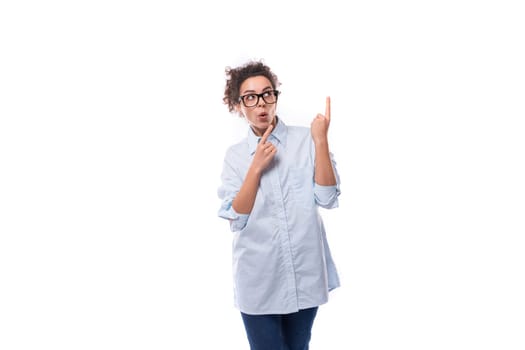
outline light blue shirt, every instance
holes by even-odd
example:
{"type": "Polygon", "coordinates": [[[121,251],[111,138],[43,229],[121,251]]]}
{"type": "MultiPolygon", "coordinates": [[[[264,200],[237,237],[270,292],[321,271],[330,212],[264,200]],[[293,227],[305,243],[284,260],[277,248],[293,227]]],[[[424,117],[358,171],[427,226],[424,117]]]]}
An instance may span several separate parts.
{"type": "Polygon", "coordinates": [[[226,152],[218,195],[222,202],[218,215],[228,220],[233,233],[233,270],[235,306],[242,312],[248,314],[285,314],[327,303],[329,291],[339,286],[338,274],[331,256],[322,219],[318,207],[330,209],[338,206],[339,180],[335,162],[330,154],[337,181],[335,186],[321,186],[314,182],[315,149],[309,127],[287,126],[279,119],[268,140],[277,147],[277,152],[269,167],[262,174],[251,214],[238,214],[232,207],[232,202],[240,188],[253,158],[259,139],[250,128],[247,138],[229,148],[226,152]]]}

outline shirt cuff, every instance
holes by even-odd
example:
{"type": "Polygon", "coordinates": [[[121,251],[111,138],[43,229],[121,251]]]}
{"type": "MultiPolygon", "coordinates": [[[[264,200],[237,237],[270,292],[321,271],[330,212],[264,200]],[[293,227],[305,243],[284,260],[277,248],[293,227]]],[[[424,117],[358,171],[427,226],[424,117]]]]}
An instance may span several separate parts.
{"type": "Polygon", "coordinates": [[[318,205],[324,208],[328,209],[337,208],[338,206],[338,197],[340,193],[339,186],[337,185],[333,185],[327,186],[314,183],[314,190],[315,200],[318,205]]]}
{"type": "Polygon", "coordinates": [[[230,228],[232,232],[236,232],[242,230],[246,225],[250,214],[241,214],[236,212],[231,205],[231,202],[230,202],[219,210],[219,217],[229,220],[230,224],[230,228]]]}
{"type": "Polygon", "coordinates": [[[230,220],[230,228],[232,232],[236,232],[240,231],[246,226],[249,216],[249,214],[240,214],[235,212],[232,207],[232,211],[236,214],[236,219],[232,220],[230,220]]]}

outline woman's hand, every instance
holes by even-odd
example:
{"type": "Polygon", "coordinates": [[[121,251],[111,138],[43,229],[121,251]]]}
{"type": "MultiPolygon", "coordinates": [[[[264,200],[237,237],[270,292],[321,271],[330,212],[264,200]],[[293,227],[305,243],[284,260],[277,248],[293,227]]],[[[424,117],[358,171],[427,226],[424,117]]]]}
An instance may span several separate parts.
{"type": "Polygon", "coordinates": [[[324,142],[328,142],[328,130],[330,122],[330,97],[326,97],[326,105],[325,114],[318,114],[314,119],[311,124],[311,132],[314,143],[324,142]]]}
{"type": "Polygon", "coordinates": [[[269,126],[261,138],[257,146],[254,157],[252,161],[252,166],[256,172],[261,173],[266,169],[271,162],[277,151],[277,148],[270,142],[266,142],[273,128],[273,125],[269,125],[269,126]]]}

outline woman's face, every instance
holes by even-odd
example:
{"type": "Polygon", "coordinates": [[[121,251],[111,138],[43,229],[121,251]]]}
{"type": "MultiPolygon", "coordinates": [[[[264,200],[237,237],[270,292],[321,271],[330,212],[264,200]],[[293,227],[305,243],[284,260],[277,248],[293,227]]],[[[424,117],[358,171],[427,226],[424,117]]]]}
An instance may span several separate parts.
{"type": "Polygon", "coordinates": [[[274,91],[272,84],[265,76],[255,76],[247,79],[240,85],[240,93],[241,99],[244,95],[244,100],[249,104],[254,103],[254,107],[246,107],[242,100],[237,106],[238,112],[240,112],[245,118],[256,135],[262,136],[264,132],[271,124],[275,124],[276,103],[267,103],[262,97],[254,96],[254,95],[266,92],[271,92],[265,96],[266,100],[271,102],[277,98],[272,92],[274,91]]]}

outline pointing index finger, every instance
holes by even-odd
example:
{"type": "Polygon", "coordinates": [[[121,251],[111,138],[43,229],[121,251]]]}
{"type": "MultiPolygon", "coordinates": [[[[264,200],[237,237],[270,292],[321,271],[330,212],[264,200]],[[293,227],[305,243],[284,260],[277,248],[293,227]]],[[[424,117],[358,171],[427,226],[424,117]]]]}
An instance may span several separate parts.
{"type": "Polygon", "coordinates": [[[331,114],[331,100],[329,96],[327,97],[326,98],[326,104],[325,117],[329,120],[330,120],[331,114]]]}
{"type": "Polygon", "coordinates": [[[263,135],[262,136],[260,140],[260,143],[265,144],[273,128],[273,125],[270,124],[263,135]]]}

